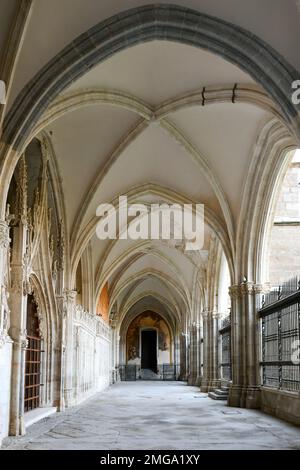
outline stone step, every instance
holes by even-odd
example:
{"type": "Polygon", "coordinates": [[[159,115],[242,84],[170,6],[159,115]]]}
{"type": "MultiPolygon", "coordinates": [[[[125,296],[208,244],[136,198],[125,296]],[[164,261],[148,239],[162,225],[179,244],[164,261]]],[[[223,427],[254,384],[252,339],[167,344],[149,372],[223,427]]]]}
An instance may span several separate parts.
{"type": "Polygon", "coordinates": [[[228,395],[228,391],[227,391],[220,389],[217,389],[213,390],[216,394],[222,396],[220,395],[225,396],[227,397],[228,395]]]}
{"type": "Polygon", "coordinates": [[[212,392],[216,395],[220,397],[221,398],[227,399],[228,398],[228,394],[227,393],[223,393],[219,390],[213,390],[212,392]]]}
{"type": "Polygon", "coordinates": [[[212,391],[208,393],[208,396],[213,399],[216,400],[222,400],[227,401],[227,397],[225,396],[216,394],[214,391],[212,391]]]}
{"type": "Polygon", "coordinates": [[[150,369],[141,369],[140,374],[140,379],[143,380],[158,380],[159,378],[158,374],[157,374],[150,369]]]}
{"type": "Polygon", "coordinates": [[[229,386],[221,386],[221,390],[223,390],[229,392],[229,386]]]}

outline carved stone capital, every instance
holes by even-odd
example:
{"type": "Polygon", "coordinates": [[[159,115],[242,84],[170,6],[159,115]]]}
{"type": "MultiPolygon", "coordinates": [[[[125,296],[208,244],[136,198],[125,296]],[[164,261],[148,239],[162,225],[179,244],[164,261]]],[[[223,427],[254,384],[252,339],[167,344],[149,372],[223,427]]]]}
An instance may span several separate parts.
{"type": "Polygon", "coordinates": [[[222,318],[222,314],[218,312],[213,311],[211,315],[212,317],[212,319],[217,320],[221,319],[222,318]]]}
{"type": "Polygon", "coordinates": [[[252,282],[246,281],[248,282],[243,282],[241,285],[241,294],[242,296],[249,295],[253,295],[255,293],[254,288],[254,283],[252,282]]]}
{"type": "Polygon", "coordinates": [[[64,296],[66,301],[72,303],[74,303],[76,299],[77,291],[75,290],[70,289],[66,289],[64,292],[64,296]]]}
{"type": "Polygon", "coordinates": [[[236,300],[240,298],[241,298],[241,290],[240,285],[233,285],[229,287],[229,294],[232,300],[236,300]]]}

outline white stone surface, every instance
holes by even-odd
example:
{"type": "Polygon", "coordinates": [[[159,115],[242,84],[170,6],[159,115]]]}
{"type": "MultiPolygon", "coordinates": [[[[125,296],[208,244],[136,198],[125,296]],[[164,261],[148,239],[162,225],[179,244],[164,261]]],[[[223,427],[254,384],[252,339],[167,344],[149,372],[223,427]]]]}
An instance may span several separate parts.
{"type": "Polygon", "coordinates": [[[1,379],[0,391],[1,389],[0,398],[0,444],[2,438],[8,434],[9,420],[9,407],[11,388],[11,365],[12,343],[8,341],[2,348],[0,352],[0,375],[1,379]]]}
{"type": "Polygon", "coordinates": [[[47,419],[30,427],[26,436],[19,438],[6,438],[3,448],[11,449],[150,449],[296,449],[300,449],[300,429],[255,410],[231,408],[222,403],[210,399],[196,387],[189,387],[183,382],[139,382],[121,382],[81,405],[62,413],[58,413],[47,419]]]}
{"type": "Polygon", "coordinates": [[[56,413],[57,409],[56,407],[49,407],[43,408],[37,408],[28,412],[24,414],[24,419],[26,428],[47,417],[52,415],[52,414],[56,413]]]}

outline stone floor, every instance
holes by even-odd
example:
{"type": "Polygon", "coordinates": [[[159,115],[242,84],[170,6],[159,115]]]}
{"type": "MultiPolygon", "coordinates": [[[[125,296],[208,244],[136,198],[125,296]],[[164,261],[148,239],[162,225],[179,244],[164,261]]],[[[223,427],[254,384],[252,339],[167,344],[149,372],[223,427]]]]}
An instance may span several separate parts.
{"type": "Polygon", "coordinates": [[[162,449],[166,450],[187,449],[300,449],[300,429],[258,411],[233,408],[227,407],[225,403],[212,400],[195,387],[189,387],[180,382],[125,382],[115,385],[81,405],[62,413],[57,413],[28,428],[27,435],[20,438],[8,438],[4,441],[3,448],[10,449],[95,449],[99,450],[126,449],[162,449]]]}

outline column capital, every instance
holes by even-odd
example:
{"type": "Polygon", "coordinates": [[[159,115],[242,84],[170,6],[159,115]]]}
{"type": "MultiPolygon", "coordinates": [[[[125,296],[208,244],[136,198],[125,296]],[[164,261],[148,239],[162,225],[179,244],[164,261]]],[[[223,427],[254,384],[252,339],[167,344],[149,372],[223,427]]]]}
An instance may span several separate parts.
{"type": "Polygon", "coordinates": [[[201,312],[202,317],[205,321],[209,316],[210,312],[209,310],[205,310],[201,312]]]}
{"type": "Polygon", "coordinates": [[[222,314],[218,312],[214,311],[213,311],[211,315],[214,320],[217,320],[221,318],[222,316],[222,314]]]}
{"type": "Polygon", "coordinates": [[[246,281],[240,284],[242,285],[240,286],[241,290],[241,295],[243,296],[247,295],[251,294],[250,295],[255,293],[254,288],[254,283],[250,281],[246,281]]]}
{"type": "Polygon", "coordinates": [[[69,302],[74,302],[76,298],[77,292],[76,290],[69,289],[65,289],[63,293],[64,295],[65,300],[69,302]]]}
{"type": "Polygon", "coordinates": [[[229,287],[229,294],[232,300],[237,300],[237,299],[241,298],[241,286],[237,284],[236,284],[229,287]]]}

